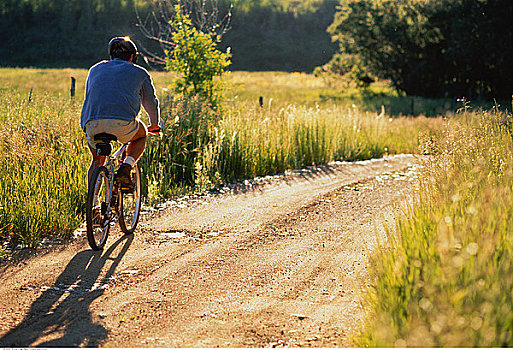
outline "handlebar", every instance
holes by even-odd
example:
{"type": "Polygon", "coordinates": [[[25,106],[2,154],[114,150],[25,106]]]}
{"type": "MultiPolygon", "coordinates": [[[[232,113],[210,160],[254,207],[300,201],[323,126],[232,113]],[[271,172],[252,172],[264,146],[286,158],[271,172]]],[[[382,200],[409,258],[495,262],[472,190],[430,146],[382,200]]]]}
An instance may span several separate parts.
{"type": "Polygon", "coordinates": [[[156,135],[162,132],[163,128],[163,121],[164,120],[160,119],[158,124],[149,125],[147,128],[149,134],[152,135],[156,135]]]}
{"type": "Polygon", "coordinates": [[[155,135],[159,134],[162,130],[162,128],[160,126],[156,125],[151,125],[147,128],[149,136],[150,135],[155,135]]]}

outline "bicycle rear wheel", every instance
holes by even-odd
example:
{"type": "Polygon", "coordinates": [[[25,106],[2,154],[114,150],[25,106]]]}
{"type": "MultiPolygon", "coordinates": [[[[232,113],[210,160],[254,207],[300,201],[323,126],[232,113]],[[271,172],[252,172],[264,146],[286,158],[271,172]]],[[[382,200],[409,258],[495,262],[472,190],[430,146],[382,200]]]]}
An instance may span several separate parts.
{"type": "Polygon", "coordinates": [[[110,227],[110,191],[109,172],[106,167],[100,166],[95,169],[92,175],[90,185],[88,192],[86,207],[86,215],[87,237],[90,245],[93,250],[99,250],[103,249],[107,239],[110,227]]]}
{"type": "Polygon", "coordinates": [[[139,168],[136,163],[131,172],[132,181],[135,186],[132,192],[120,190],[118,212],[119,222],[121,230],[126,234],[131,234],[135,231],[139,218],[141,207],[141,176],[139,168]]]}

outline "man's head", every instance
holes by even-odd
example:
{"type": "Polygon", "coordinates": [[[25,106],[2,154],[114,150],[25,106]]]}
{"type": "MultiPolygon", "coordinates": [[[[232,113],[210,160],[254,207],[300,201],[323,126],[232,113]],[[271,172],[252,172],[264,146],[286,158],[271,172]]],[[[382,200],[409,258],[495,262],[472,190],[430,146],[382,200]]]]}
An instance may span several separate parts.
{"type": "Polygon", "coordinates": [[[128,36],[124,37],[116,37],[111,39],[108,46],[109,55],[111,59],[118,58],[126,61],[130,61],[136,63],[137,54],[138,54],[136,45],[132,42],[128,36]]]}

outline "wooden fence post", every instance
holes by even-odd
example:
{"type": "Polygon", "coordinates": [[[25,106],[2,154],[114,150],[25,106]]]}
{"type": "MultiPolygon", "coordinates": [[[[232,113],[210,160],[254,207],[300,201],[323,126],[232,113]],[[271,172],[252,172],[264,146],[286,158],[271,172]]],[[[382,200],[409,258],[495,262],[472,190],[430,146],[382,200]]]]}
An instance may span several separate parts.
{"type": "Polygon", "coordinates": [[[74,99],[75,95],[75,91],[76,79],[73,77],[71,77],[71,86],[70,91],[71,99],[74,99]]]}

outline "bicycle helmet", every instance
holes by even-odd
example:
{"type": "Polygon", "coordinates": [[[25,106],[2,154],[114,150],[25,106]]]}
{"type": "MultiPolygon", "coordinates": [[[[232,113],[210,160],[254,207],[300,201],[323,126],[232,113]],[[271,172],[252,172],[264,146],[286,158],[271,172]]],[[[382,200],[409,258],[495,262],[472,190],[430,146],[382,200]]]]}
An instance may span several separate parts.
{"type": "Polygon", "coordinates": [[[108,45],[108,52],[110,57],[115,58],[119,58],[123,60],[128,61],[131,55],[134,55],[133,63],[136,63],[138,53],[137,48],[134,42],[127,36],[123,37],[115,37],[111,39],[108,45]]]}

